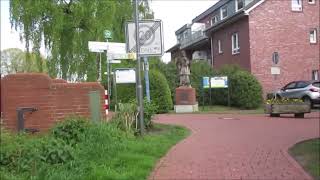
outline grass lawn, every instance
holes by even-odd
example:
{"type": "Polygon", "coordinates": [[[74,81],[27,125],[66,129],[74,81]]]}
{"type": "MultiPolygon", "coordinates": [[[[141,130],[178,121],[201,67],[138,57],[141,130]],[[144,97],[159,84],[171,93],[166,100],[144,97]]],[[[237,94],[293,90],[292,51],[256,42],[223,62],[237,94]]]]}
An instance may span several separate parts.
{"type": "Polygon", "coordinates": [[[316,138],[318,139],[314,139],[305,141],[298,143],[289,149],[289,152],[302,167],[312,176],[317,180],[320,180],[320,138],[316,138]]]}
{"type": "MultiPolygon", "coordinates": [[[[79,143],[72,147],[71,153],[74,158],[63,163],[58,163],[52,164],[36,159],[31,159],[32,166],[23,169],[19,168],[21,163],[29,159],[26,157],[16,157],[15,161],[8,165],[4,165],[4,163],[0,162],[0,170],[1,180],[8,179],[12,180],[17,179],[44,179],[48,180],[53,179],[61,180],[66,179],[76,180],[99,179],[126,179],[130,180],[135,179],[147,179],[157,162],[170,148],[189,134],[189,131],[181,127],[155,124],[155,129],[142,137],[136,137],[130,134],[121,131],[112,125],[105,123],[91,125],[84,133],[79,143]]],[[[11,140],[13,139],[6,136],[1,138],[1,145],[9,147],[1,148],[0,155],[3,155],[11,147],[11,151],[15,153],[17,149],[21,148],[19,152],[28,151],[27,148],[21,146],[21,142],[15,145],[6,144],[6,138],[11,140]]],[[[31,139],[43,139],[41,137],[31,139]]],[[[24,137],[24,142],[28,141],[24,137]]],[[[34,148],[26,145],[25,147],[34,148]]],[[[30,142],[31,144],[35,142],[30,142]]]]}

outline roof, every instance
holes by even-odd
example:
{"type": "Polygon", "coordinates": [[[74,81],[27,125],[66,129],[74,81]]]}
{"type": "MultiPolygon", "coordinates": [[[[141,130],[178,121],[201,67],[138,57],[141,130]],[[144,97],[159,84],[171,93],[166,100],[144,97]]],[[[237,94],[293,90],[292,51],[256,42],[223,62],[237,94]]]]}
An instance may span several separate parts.
{"type": "Polygon", "coordinates": [[[166,53],[171,52],[177,50],[181,49],[180,48],[180,44],[179,43],[175,45],[166,51],[166,53]]]}
{"type": "Polygon", "coordinates": [[[210,27],[204,30],[207,34],[211,32],[214,32],[224,26],[228,24],[234,23],[235,22],[241,18],[250,14],[247,14],[253,9],[259,5],[266,0],[253,0],[251,3],[246,6],[245,7],[245,8],[237,12],[223,20],[219,22],[213,26],[210,27]]]}
{"type": "Polygon", "coordinates": [[[178,29],[175,33],[177,35],[184,31],[186,29],[191,28],[191,24],[185,24],[185,25],[178,29]]]}
{"type": "Polygon", "coordinates": [[[225,4],[231,0],[220,0],[208,9],[196,17],[192,20],[192,23],[197,22],[204,18],[213,12],[218,9],[225,4]]]}

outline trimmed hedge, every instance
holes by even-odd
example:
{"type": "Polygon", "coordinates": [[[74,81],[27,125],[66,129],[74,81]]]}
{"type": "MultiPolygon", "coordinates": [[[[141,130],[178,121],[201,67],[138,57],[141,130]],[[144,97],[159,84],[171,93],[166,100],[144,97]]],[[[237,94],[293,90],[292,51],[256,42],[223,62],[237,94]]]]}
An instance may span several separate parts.
{"type": "MultiPolygon", "coordinates": [[[[210,77],[214,75],[214,71],[210,64],[208,62],[204,61],[193,61],[191,65],[191,75],[190,77],[191,85],[196,91],[196,97],[198,101],[198,102],[201,106],[203,102],[202,97],[201,99],[203,89],[202,88],[202,78],[206,76],[210,77]]],[[[209,96],[208,92],[205,92],[205,104],[209,102],[209,96]]]]}
{"type": "MultiPolygon", "coordinates": [[[[237,107],[245,109],[253,109],[257,108],[261,105],[262,101],[262,88],[260,84],[256,78],[251,74],[247,71],[243,70],[237,66],[233,65],[228,65],[220,69],[216,75],[221,76],[228,76],[229,83],[230,99],[231,106],[237,107]]],[[[213,104],[218,105],[228,105],[228,89],[212,89],[212,100],[213,104]]]]}
{"type": "Polygon", "coordinates": [[[170,89],[166,78],[165,77],[162,73],[156,70],[151,70],[149,71],[150,85],[150,92],[151,100],[157,107],[158,105],[158,112],[156,113],[165,113],[172,109],[173,105],[173,102],[172,102],[170,89]]]}

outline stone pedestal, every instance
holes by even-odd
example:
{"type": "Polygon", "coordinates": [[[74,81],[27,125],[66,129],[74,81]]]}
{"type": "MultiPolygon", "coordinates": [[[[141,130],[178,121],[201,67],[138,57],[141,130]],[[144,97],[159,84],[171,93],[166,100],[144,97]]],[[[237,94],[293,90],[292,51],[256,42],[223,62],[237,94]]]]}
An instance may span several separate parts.
{"type": "Polygon", "coordinates": [[[180,88],[176,88],[176,98],[175,96],[176,103],[174,108],[176,113],[182,113],[193,112],[197,112],[198,110],[198,104],[196,101],[196,92],[194,88],[188,87],[178,87],[180,88]]]}

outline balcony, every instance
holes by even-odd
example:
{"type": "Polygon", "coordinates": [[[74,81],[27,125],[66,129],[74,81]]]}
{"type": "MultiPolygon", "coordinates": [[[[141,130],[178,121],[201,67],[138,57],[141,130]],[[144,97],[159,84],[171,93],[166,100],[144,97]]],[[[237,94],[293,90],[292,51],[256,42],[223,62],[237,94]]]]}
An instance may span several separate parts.
{"type": "Polygon", "coordinates": [[[206,41],[204,40],[208,40],[208,38],[204,32],[202,31],[204,30],[200,30],[192,32],[192,34],[185,37],[181,40],[180,44],[181,44],[180,48],[183,49],[187,49],[192,48],[198,45],[198,44],[202,44],[202,42],[206,41]]]}

